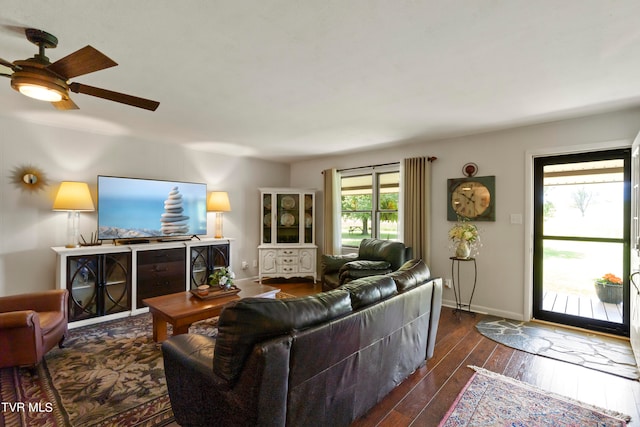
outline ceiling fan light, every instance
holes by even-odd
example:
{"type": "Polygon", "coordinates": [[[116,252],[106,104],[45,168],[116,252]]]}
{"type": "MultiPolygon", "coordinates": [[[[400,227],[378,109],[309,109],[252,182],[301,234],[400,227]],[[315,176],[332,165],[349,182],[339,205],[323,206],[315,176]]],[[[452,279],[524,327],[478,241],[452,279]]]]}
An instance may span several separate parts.
{"type": "Polygon", "coordinates": [[[18,86],[19,92],[29,97],[40,100],[44,101],[53,102],[58,102],[63,99],[63,95],[60,91],[50,88],[43,86],[33,84],[29,84],[23,83],[18,86]]]}

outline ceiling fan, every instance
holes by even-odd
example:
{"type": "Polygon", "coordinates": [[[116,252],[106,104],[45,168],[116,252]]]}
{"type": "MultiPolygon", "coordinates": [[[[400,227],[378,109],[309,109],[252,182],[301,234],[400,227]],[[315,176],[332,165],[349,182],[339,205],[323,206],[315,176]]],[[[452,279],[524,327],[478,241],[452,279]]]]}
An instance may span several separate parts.
{"type": "Polygon", "coordinates": [[[153,111],[159,106],[159,102],[133,96],[74,82],[69,82],[69,79],[118,65],[118,64],[96,49],[88,45],[53,63],[45,56],[45,49],[57,47],[58,41],[56,37],[42,30],[27,28],[25,32],[27,39],[39,47],[39,52],[32,58],[10,62],[0,58],[0,64],[13,70],[13,74],[0,74],[11,79],[11,85],[14,89],[27,96],[37,99],[51,102],[56,109],[63,110],[70,110],[79,108],[69,96],[69,91],[76,93],[81,93],[153,111]]]}

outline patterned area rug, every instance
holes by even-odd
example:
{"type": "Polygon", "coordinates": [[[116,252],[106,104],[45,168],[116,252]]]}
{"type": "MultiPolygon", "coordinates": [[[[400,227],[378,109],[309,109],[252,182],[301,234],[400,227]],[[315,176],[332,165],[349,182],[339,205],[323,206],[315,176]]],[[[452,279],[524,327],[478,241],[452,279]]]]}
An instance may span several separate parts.
{"type": "Polygon", "coordinates": [[[472,367],[476,372],[460,394],[439,425],[439,427],[470,426],[518,426],[523,427],[532,426],[600,426],[604,427],[625,426],[630,419],[628,416],[592,406],[561,396],[544,391],[529,384],[476,367],[472,367]]]}
{"type": "Polygon", "coordinates": [[[479,332],[490,339],[519,350],[579,365],[584,367],[609,373],[637,381],[640,377],[636,364],[632,349],[628,341],[608,337],[534,322],[524,322],[493,317],[488,317],[479,322],[476,326],[479,332]]]}
{"type": "MultiPolygon", "coordinates": [[[[39,425],[46,426],[161,426],[174,420],[167,393],[160,345],[152,341],[152,326],[150,313],[71,330],[64,349],[55,348],[46,355],[44,362],[34,369],[18,368],[0,368],[0,400],[3,404],[0,413],[0,426],[23,427],[39,425]]],[[[193,324],[189,332],[216,336],[217,317],[193,324]]]]}

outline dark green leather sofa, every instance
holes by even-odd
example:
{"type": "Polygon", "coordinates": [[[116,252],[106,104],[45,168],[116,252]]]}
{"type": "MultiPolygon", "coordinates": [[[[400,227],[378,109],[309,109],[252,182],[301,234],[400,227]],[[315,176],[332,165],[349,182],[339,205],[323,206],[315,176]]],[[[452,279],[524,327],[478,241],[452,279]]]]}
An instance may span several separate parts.
{"type": "Polygon", "coordinates": [[[411,260],[394,273],[357,279],[337,289],[309,296],[285,299],[245,298],[229,303],[220,314],[217,338],[194,334],[182,334],[171,337],[162,344],[167,388],[176,422],[182,426],[347,426],[362,416],[433,355],[442,301],[442,279],[431,277],[429,268],[420,260],[411,260]]]}

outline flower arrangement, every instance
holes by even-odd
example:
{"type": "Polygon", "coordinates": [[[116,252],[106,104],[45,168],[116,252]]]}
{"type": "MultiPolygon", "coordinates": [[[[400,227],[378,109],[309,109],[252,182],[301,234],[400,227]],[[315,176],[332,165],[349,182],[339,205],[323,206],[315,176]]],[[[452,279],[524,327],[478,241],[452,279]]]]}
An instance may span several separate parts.
{"type": "Polygon", "coordinates": [[[454,241],[461,241],[463,240],[472,243],[480,240],[479,232],[476,226],[467,222],[460,221],[449,230],[449,238],[454,241]]]}
{"type": "Polygon", "coordinates": [[[235,274],[229,269],[225,267],[215,269],[213,273],[209,277],[209,284],[212,286],[218,286],[223,289],[230,289],[233,285],[233,281],[235,278],[235,274]]]}
{"type": "Polygon", "coordinates": [[[602,285],[615,285],[622,286],[622,279],[618,277],[611,273],[606,274],[600,278],[596,279],[596,283],[598,283],[602,285]]]}
{"type": "Polygon", "coordinates": [[[477,248],[476,246],[480,244],[480,237],[478,229],[475,225],[460,219],[449,231],[448,236],[453,241],[455,249],[455,257],[461,259],[468,259],[472,254],[472,252],[476,252],[477,248]]]}

